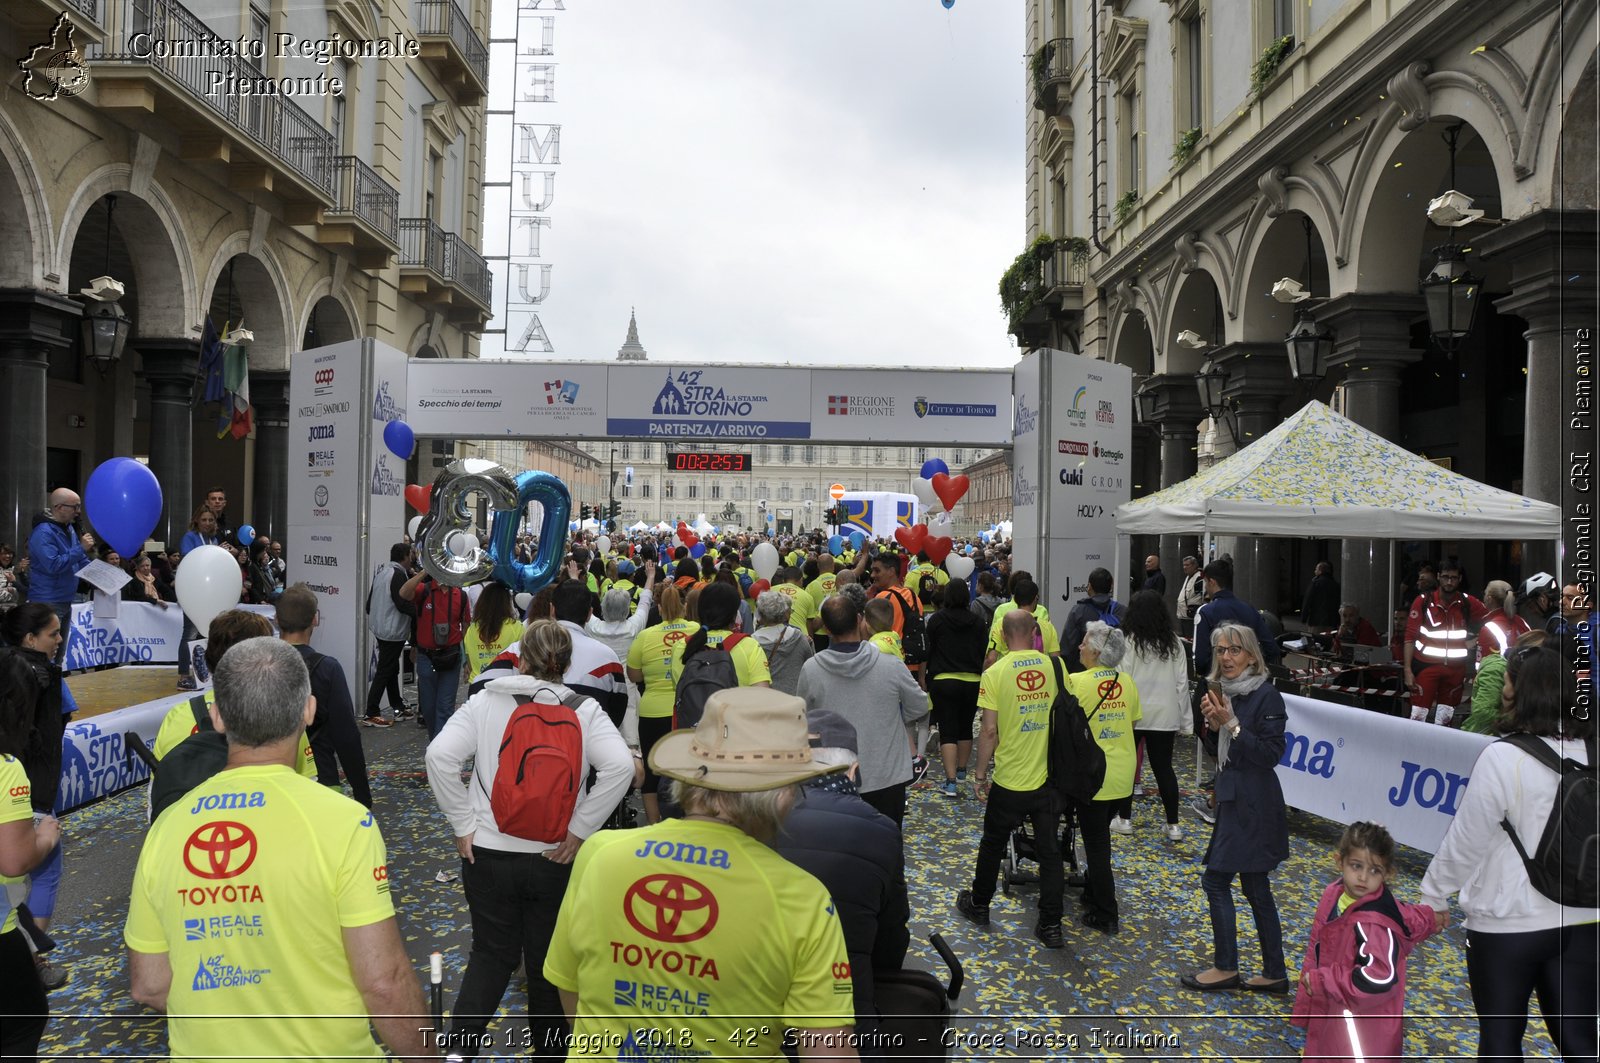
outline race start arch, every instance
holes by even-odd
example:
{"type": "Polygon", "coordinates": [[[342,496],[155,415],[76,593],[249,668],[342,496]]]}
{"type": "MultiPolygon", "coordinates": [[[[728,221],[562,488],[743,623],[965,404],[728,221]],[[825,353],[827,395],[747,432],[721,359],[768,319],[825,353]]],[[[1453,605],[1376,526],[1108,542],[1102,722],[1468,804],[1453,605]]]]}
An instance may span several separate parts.
{"type": "MultiPolygon", "coordinates": [[[[1056,587],[1048,578],[1051,497],[1084,483],[1088,465],[1097,481],[1127,480],[1100,466],[1130,460],[1131,384],[1127,369],[1059,352],[1032,355],[1014,370],[595,363],[414,359],[376,340],[363,339],[297,352],[291,358],[288,497],[289,579],[306,582],[322,599],[318,648],[341,659],[354,687],[364,691],[368,651],[365,610],[371,575],[406,528],[404,461],[388,452],[382,437],[388,422],[403,419],[417,438],[697,441],[783,441],[1018,448],[1016,542],[1027,547],[1018,562],[1038,574],[1047,593],[1056,587]],[[1054,420],[1040,417],[1042,376],[1061,412],[1061,431],[1081,427],[1052,455],[1054,420]],[[1081,453],[1093,427],[1093,456],[1081,453]]],[[[1096,531],[1103,516],[1105,542],[1115,544],[1115,503],[1127,499],[1126,486],[1095,518],[1076,518],[1071,535],[1096,531]]],[[[1116,489],[1092,488],[1110,500],[1116,489]]]]}

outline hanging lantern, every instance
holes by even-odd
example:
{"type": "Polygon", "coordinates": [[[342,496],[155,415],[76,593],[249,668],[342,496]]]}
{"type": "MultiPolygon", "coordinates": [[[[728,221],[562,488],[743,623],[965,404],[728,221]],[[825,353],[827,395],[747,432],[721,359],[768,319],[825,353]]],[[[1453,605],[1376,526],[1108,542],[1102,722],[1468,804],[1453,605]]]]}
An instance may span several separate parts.
{"type": "Polygon", "coordinates": [[[1456,245],[1444,245],[1435,249],[1438,260],[1433,270],[1419,285],[1425,301],[1432,340],[1445,352],[1454,353],[1472,329],[1483,280],[1466,268],[1463,249],[1456,245]]]}
{"type": "Polygon", "coordinates": [[[1285,341],[1292,375],[1296,380],[1313,386],[1322,380],[1333,350],[1334,335],[1326,326],[1321,324],[1308,312],[1303,311],[1296,315],[1295,324],[1285,341]]]}

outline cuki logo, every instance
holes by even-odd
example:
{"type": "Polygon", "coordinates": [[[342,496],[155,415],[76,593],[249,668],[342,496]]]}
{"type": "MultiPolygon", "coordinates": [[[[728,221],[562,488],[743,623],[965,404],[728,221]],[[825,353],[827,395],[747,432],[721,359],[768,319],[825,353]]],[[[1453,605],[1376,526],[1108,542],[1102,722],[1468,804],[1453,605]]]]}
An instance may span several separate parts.
{"type": "Polygon", "coordinates": [[[640,933],[656,941],[675,944],[691,942],[707,936],[716,927],[719,911],[717,901],[709,889],[700,883],[683,875],[663,873],[647,876],[634,882],[626,891],[623,901],[624,914],[629,924],[640,933]]]}
{"type": "Polygon", "coordinates": [[[1015,678],[1020,689],[1032,692],[1043,688],[1047,678],[1043,671],[1036,669],[1030,669],[1019,673],[1015,678]]]}
{"type": "Polygon", "coordinates": [[[244,824],[232,821],[217,821],[200,826],[189,837],[184,845],[183,858],[185,867],[197,877],[212,880],[233,878],[244,873],[253,863],[258,851],[257,839],[252,830],[244,824]]]}

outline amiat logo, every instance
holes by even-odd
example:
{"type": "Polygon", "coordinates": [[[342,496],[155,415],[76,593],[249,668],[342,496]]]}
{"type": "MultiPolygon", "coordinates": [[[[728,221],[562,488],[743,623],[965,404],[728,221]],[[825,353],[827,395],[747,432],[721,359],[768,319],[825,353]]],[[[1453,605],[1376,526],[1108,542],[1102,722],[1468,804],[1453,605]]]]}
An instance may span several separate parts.
{"type": "Polygon", "coordinates": [[[1087,398],[1087,390],[1086,386],[1080,386],[1075,393],[1070,408],[1064,412],[1068,420],[1078,425],[1085,425],[1087,418],[1086,402],[1087,398]]]}

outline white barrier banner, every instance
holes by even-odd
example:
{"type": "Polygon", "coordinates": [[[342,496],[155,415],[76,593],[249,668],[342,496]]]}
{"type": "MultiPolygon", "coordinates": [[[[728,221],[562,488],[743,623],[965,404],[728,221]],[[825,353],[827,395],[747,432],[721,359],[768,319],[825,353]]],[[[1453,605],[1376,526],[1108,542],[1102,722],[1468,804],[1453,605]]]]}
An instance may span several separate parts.
{"type": "Polygon", "coordinates": [[[127,732],[136,732],[147,746],[153,746],[162,721],[169,709],[194,695],[185,693],[152,702],[140,704],[69,724],[63,736],[62,776],[54,808],[57,813],[68,811],[142,782],[150,776],[142,760],[130,752],[125,742],[127,732]]]}
{"type": "MultiPolygon", "coordinates": [[[[65,660],[65,670],[75,671],[108,665],[177,663],[184,615],[175,603],[165,607],[141,602],[119,602],[116,617],[97,619],[93,603],[75,603],[72,608],[72,623],[65,660]]],[[[240,609],[260,613],[273,620],[276,612],[271,605],[239,605],[240,609]]]]}
{"type": "Polygon", "coordinates": [[[1292,695],[1284,695],[1288,711],[1287,746],[1277,771],[1287,804],[1341,823],[1368,821],[1383,824],[1398,842],[1428,852],[1436,852],[1461,802],[1475,761],[1491,738],[1292,695]]]}

